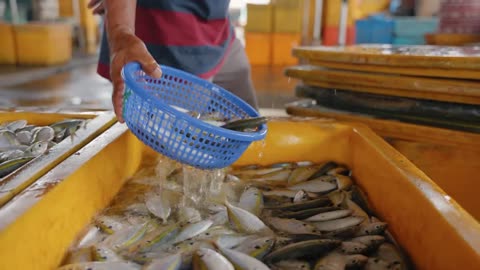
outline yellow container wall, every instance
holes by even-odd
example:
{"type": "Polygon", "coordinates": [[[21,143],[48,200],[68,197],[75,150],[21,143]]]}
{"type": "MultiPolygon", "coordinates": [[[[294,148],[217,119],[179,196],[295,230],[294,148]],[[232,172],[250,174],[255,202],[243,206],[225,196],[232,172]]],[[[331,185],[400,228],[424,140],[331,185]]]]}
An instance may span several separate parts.
{"type": "MultiPolygon", "coordinates": [[[[480,265],[480,225],[454,201],[450,198],[423,173],[385,142],[364,126],[348,123],[340,123],[326,120],[322,121],[298,122],[279,119],[268,123],[269,130],[265,142],[255,142],[235,165],[240,166],[250,164],[269,164],[286,161],[300,161],[309,160],[318,162],[333,160],[351,166],[356,183],[367,193],[369,200],[379,217],[389,223],[389,228],[399,242],[408,252],[418,269],[468,269],[480,265]]],[[[63,162],[37,182],[41,186],[35,186],[25,191],[0,210],[0,261],[3,269],[52,269],[59,264],[66,249],[95,213],[107,204],[128,177],[138,169],[143,147],[124,126],[116,125],[79,152],[63,162]],[[110,166],[104,166],[105,159],[109,161],[110,166]]]]}
{"type": "Polygon", "coordinates": [[[17,60],[16,54],[15,39],[14,35],[13,26],[9,24],[1,23],[0,21],[0,35],[1,39],[0,46],[0,64],[16,64],[17,60]]]}
{"type": "Polygon", "coordinates": [[[245,31],[251,32],[266,33],[271,33],[273,30],[273,5],[269,4],[263,5],[251,4],[247,4],[247,22],[245,27],[245,31]]]}
{"type": "Polygon", "coordinates": [[[18,25],[14,27],[18,57],[18,63],[24,65],[48,65],[61,64],[69,61],[72,56],[72,29],[70,25],[57,23],[30,23],[32,24],[18,25]]]}

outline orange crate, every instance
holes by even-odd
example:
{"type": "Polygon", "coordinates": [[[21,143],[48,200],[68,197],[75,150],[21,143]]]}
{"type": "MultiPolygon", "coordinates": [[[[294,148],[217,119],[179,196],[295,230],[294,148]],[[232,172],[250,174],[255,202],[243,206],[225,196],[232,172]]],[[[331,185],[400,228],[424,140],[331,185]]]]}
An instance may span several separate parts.
{"type": "Polygon", "coordinates": [[[300,45],[301,38],[300,34],[278,33],[274,33],[272,40],[272,65],[293,65],[298,64],[298,59],[292,55],[292,49],[295,47],[300,45]]]}
{"type": "Polygon", "coordinates": [[[251,65],[270,65],[272,56],[272,35],[268,33],[257,33],[245,32],[245,45],[246,53],[249,59],[251,65]]]}

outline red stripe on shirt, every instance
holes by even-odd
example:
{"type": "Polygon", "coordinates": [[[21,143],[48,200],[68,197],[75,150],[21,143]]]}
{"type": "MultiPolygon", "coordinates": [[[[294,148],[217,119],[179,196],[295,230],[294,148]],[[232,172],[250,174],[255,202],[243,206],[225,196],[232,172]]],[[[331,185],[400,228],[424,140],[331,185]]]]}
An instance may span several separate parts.
{"type": "Polygon", "coordinates": [[[230,24],[229,19],[203,20],[192,14],[178,12],[137,7],[136,18],[136,35],[145,42],[153,44],[171,46],[220,46],[226,42],[228,38],[230,29],[230,24]]]}

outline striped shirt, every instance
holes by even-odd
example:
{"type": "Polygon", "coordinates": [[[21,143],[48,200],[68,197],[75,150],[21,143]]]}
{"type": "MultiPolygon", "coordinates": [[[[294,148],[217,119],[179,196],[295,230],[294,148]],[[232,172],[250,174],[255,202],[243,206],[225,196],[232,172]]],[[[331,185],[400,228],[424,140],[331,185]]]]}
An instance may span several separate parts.
{"type": "MultiPolygon", "coordinates": [[[[160,65],[164,65],[183,70],[203,78],[210,78],[217,73],[234,38],[234,30],[228,17],[228,9],[230,0],[137,0],[135,33],[146,45],[147,49],[160,65]]],[[[109,80],[109,50],[105,33],[102,39],[98,68],[98,73],[109,80]]]]}

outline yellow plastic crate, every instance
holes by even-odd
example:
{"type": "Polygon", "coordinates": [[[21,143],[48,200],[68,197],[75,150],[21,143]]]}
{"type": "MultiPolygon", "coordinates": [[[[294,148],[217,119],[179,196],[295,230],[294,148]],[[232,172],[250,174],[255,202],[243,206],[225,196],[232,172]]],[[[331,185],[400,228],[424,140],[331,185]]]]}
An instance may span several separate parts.
{"type": "MultiPolygon", "coordinates": [[[[268,123],[269,132],[264,142],[255,142],[237,162],[237,166],[252,164],[266,165],[275,163],[310,160],[317,163],[331,160],[345,164],[353,169],[353,176],[360,187],[367,193],[370,203],[379,217],[389,223],[389,229],[411,257],[417,269],[472,269],[480,264],[480,225],[421,171],[369,129],[359,124],[326,120],[299,121],[276,119],[268,123]]],[[[2,269],[53,269],[59,265],[68,247],[89,222],[95,213],[106,207],[125,182],[130,177],[141,167],[141,163],[151,161],[152,152],[136,139],[124,125],[116,124],[111,128],[49,172],[0,210],[0,263],[2,269]]]]}
{"type": "Polygon", "coordinates": [[[245,31],[251,32],[264,33],[271,33],[273,30],[273,4],[247,4],[247,22],[245,27],[245,31]]]}
{"type": "Polygon", "coordinates": [[[25,65],[52,65],[65,63],[71,60],[72,54],[72,29],[69,24],[57,23],[28,23],[30,24],[19,25],[15,25],[14,29],[16,41],[16,46],[18,57],[18,64],[25,65]]]}
{"type": "Polygon", "coordinates": [[[71,139],[66,139],[51,148],[47,153],[32,160],[23,166],[6,176],[0,179],[0,207],[5,204],[16,195],[34,182],[40,177],[58,164],[67,157],[85,145],[112,125],[116,119],[113,113],[109,112],[93,113],[51,113],[45,112],[41,113],[37,112],[0,112],[0,123],[19,120],[27,120],[28,124],[41,125],[48,125],[66,119],[90,119],[89,123],[84,128],[80,128],[71,139]]]}
{"type": "Polygon", "coordinates": [[[272,65],[278,65],[282,66],[287,65],[293,65],[298,64],[298,59],[292,55],[292,49],[300,45],[301,39],[301,34],[281,33],[273,33],[272,50],[272,65]]]}
{"type": "MultiPolygon", "coordinates": [[[[273,32],[278,33],[292,33],[299,34],[302,30],[303,6],[297,5],[292,7],[284,6],[277,6],[276,4],[274,11],[274,15],[273,32]]],[[[302,2],[298,1],[300,3],[302,2]]]]}
{"type": "Polygon", "coordinates": [[[1,39],[0,46],[0,64],[16,64],[17,59],[16,54],[15,40],[14,35],[13,26],[10,24],[0,23],[0,35],[1,39]]]}
{"type": "Polygon", "coordinates": [[[272,61],[272,34],[268,33],[257,33],[245,32],[245,48],[247,56],[251,65],[259,65],[261,66],[266,65],[270,65],[272,61]]]}

